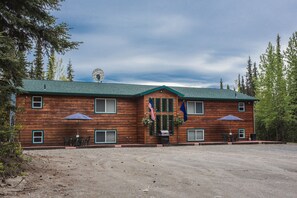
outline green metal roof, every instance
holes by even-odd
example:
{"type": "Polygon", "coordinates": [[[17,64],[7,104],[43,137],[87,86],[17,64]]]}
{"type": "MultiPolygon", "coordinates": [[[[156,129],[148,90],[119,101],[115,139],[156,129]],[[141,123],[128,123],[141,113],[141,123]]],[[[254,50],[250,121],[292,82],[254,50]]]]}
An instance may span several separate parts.
{"type": "Polygon", "coordinates": [[[154,92],[160,90],[165,89],[177,95],[182,99],[210,100],[246,100],[253,101],[257,100],[256,98],[240,93],[230,90],[210,88],[201,88],[179,87],[157,86],[141,85],[131,84],[109,83],[81,82],[50,81],[48,80],[23,80],[23,88],[19,89],[25,93],[33,94],[52,95],[79,95],[90,96],[123,97],[136,97],[146,95],[154,92]]]}

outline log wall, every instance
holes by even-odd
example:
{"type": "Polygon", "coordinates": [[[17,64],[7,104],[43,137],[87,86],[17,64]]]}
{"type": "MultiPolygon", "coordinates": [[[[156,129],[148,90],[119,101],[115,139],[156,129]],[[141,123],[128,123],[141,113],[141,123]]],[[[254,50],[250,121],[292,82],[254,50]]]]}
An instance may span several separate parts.
{"type": "MultiPolygon", "coordinates": [[[[179,110],[182,102],[177,95],[166,90],[162,90],[137,98],[117,98],[117,114],[98,114],[94,113],[94,105],[95,97],[73,96],[53,96],[43,95],[43,109],[31,109],[31,95],[21,95],[17,96],[17,106],[23,110],[17,114],[17,122],[23,126],[19,137],[23,146],[32,146],[32,130],[44,130],[44,143],[41,145],[63,145],[65,137],[75,136],[78,130],[79,134],[84,137],[91,136],[90,144],[95,144],[94,137],[94,133],[95,129],[101,130],[112,129],[117,131],[117,144],[133,144],[137,143],[146,144],[153,144],[157,143],[157,137],[150,135],[148,128],[142,125],[142,118],[148,116],[148,102],[149,98],[174,98],[174,117],[178,116],[183,117],[183,113],[179,110]],[[65,117],[78,112],[87,115],[94,120],[80,121],[64,120],[65,117]]],[[[174,135],[170,136],[170,143],[183,143],[187,142],[187,129],[196,128],[204,129],[204,141],[222,141],[222,133],[229,133],[229,127],[230,123],[226,121],[217,121],[218,118],[231,114],[241,118],[245,121],[232,122],[231,124],[233,133],[238,133],[239,128],[245,129],[247,139],[254,130],[253,111],[253,102],[246,102],[246,112],[238,112],[238,101],[204,101],[204,115],[188,115],[188,121],[178,128],[174,128],[174,135]]]]}

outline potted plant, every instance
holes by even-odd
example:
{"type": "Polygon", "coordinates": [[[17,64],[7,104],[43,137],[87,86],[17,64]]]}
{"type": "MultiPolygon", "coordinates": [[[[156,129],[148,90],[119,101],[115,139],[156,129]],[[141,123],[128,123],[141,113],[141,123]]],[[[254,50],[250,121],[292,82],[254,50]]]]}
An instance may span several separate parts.
{"type": "Polygon", "coordinates": [[[174,125],[177,127],[181,126],[184,122],[184,120],[182,118],[178,117],[176,117],[174,121],[174,125]]]}
{"type": "Polygon", "coordinates": [[[148,117],[144,117],[142,120],[143,125],[148,126],[149,126],[153,124],[153,120],[152,120],[148,117]]]}

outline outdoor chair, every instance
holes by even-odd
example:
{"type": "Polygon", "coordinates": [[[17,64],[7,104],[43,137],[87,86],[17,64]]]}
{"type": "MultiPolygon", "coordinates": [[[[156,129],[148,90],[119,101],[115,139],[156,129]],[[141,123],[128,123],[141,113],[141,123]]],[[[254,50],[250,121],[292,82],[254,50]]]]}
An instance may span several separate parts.
{"type": "Polygon", "coordinates": [[[89,145],[90,140],[90,136],[88,136],[85,140],[85,145],[89,145]]]}
{"type": "Polygon", "coordinates": [[[224,142],[228,142],[228,134],[227,133],[223,133],[222,136],[224,142]]]}
{"type": "Polygon", "coordinates": [[[70,138],[66,137],[64,137],[64,146],[70,146],[70,138]]]}
{"type": "Polygon", "coordinates": [[[238,141],[238,134],[233,134],[232,138],[232,142],[234,142],[238,141]]]}

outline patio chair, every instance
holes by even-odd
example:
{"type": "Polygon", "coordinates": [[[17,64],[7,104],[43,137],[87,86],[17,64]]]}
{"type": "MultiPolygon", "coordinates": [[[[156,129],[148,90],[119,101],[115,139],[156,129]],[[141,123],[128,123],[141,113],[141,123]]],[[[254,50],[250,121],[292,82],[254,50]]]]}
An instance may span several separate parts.
{"type": "Polygon", "coordinates": [[[222,137],[224,142],[228,142],[228,134],[226,133],[222,133],[222,137]]]}
{"type": "Polygon", "coordinates": [[[234,142],[238,141],[238,134],[233,134],[232,139],[233,137],[232,142],[234,142]]]}
{"type": "Polygon", "coordinates": [[[85,144],[86,146],[89,145],[90,140],[90,136],[89,135],[86,139],[85,137],[85,144]]]}
{"type": "Polygon", "coordinates": [[[70,146],[70,140],[69,142],[70,138],[66,137],[64,137],[64,146],[70,146]]]}

